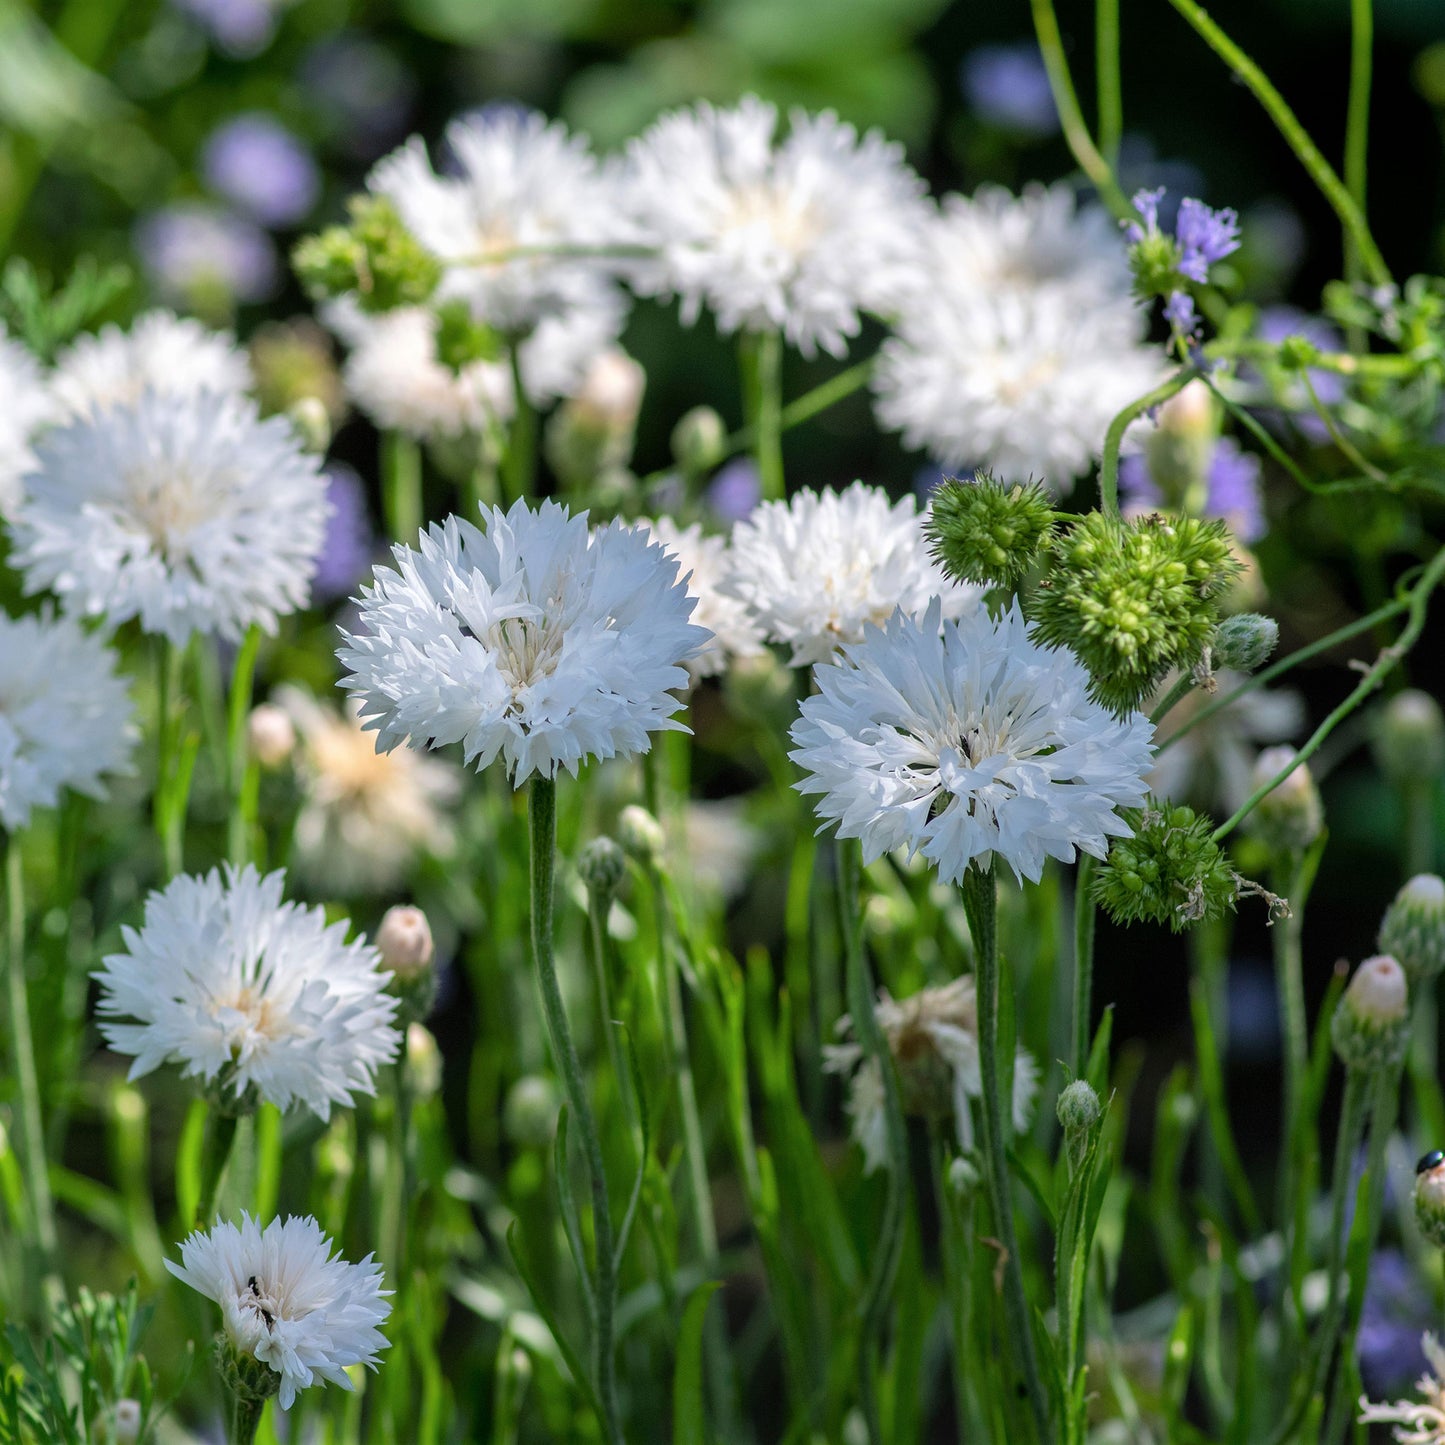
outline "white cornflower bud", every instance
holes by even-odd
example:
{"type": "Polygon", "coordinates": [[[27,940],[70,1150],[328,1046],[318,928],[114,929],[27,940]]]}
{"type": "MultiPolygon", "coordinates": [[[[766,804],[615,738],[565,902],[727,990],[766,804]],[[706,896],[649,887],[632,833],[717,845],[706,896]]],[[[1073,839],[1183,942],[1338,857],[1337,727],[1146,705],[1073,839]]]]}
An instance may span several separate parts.
{"type": "Polygon", "coordinates": [[[375,944],[381,955],[383,965],[393,973],[398,981],[410,983],[431,968],[434,954],[433,938],[427,917],[421,909],[410,905],[398,905],[389,909],[383,917],[375,938],[375,944]]]}
{"type": "Polygon", "coordinates": [[[550,1144],[555,1130],[560,1104],[557,1088],[553,1081],[543,1075],[525,1075],[517,1080],[508,1091],[503,1107],[503,1128],[508,1137],[519,1146],[540,1149],[550,1144]]]}
{"type": "MultiPolygon", "coordinates": [[[[1324,826],[1322,803],[1307,762],[1299,766],[1262,800],[1251,815],[1251,827],[1275,853],[1299,852],[1307,848],[1316,840],[1324,826]]],[[[1286,745],[1264,749],[1256,760],[1251,780],[1251,789],[1264,785],[1293,760],[1296,751],[1286,745]]]]}
{"type": "Polygon", "coordinates": [[[666,843],[661,823],[648,811],[639,805],[629,805],[622,810],[618,821],[617,836],[623,850],[639,862],[647,866],[658,866],[666,843]]]}
{"type": "Polygon", "coordinates": [[[330,445],[332,434],[331,418],[325,403],[317,396],[303,396],[294,401],[286,410],[287,417],[304,449],[318,455],[324,455],[330,445]]]}
{"type": "Polygon", "coordinates": [[[589,841],[579,852],[577,864],[578,873],[584,884],[597,901],[605,905],[615,894],[625,873],[625,856],[619,844],[610,837],[599,837],[589,841]]]}
{"type": "Polygon", "coordinates": [[[250,753],[261,766],[268,769],[278,768],[290,758],[296,745],[295,726],[287,712],[272,704],[264,703],[254,707],[247,721],[247,742],[250,753]]]}
{"type": "Polygon", "coordinates": [[[140,1402],[128,1396],[116,1402],[112,1424],[113,1438],[117,1445],[129,1445],[138,1440],[142,1421],[142,1412],[140,1402]]]}
{"type": "Polygon", "coordinates": [[[1373,1072],[1397,1063],[1401,1055],[1408,1036],[1408,985],[1403,969],[1393,957],[1381,954],[1361,962],[1341,999],[1332,1022],[1332,1037],[1337,1055],[1347,1068],[1373,1072]]]}
{"type": "Polygon", "coordinates": [[[419,1095],[426,1096],[434,1095],[440,1089],[442,1078],[442,1058],[434,1035],[421,1023],[413,1022],[408,1025],[406,1032],[406,1057],[414,1088],[419,1095]]]}
{"type": "Polygon", "coordinates": [[[1382,951],[1398,959],[1412,984],[1427,983],[1445,970],[1445,881],[1433,874],[1420,874],[1408,881],[1400,890],[1382,919],[1378,942],[1382,951]]]}
{"type": "Polygon", "coordinates": [[[672,430],[670,440],[672,454],[684,471],[691,473],[702,472],[714,465],[722,454],[726,431],[722,418],[712,407],[698,406],[684,413],[672,430]]]}
{"type": "Polygon", "coordinates": [[[1407,689],[1394,696],[1385,707],[1379,719],[1374,745],[1377,763],[1391,781],[1402,787],[1415,787],[1439,777],[1445,770],[1445,717],[1438,702],[1429,694],[1417,689],[1407,689]]]}
{"type": "Polygon", "coordinates": [[[630,432],[637,420],[646,383],[646,373],[639,363],[619,348],[613,347],[602,352],[593,359],[571,404],[586,421],[613,431],[630,432]]]}

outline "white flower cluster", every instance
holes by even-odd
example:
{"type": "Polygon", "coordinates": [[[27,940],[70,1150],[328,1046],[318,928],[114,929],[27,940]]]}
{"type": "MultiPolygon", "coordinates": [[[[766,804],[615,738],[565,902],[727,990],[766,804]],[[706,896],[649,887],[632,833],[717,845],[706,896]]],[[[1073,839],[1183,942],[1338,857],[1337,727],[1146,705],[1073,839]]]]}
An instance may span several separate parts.
{"type": "Polygon", "coordinates": [[[216,1089],[226,1104],[245,1109],[259,1099],[284,1110],[298,1103],[327,1120],[334,1104],[350,1106],[356,1093],[373,1094],[375,1069],[395,1058],[401,1039],[392,1022],[397,1007],[375,949],[360,940],[346,941],[346,921],[328,925],[324,910],[281,901],[285,875],[277,872],[263,877],[251,867],[179,877],[146,900],[144,927],[121,930],[126,952],[106,956],[99,971],[101,1031],[112,1048],[135,1057],[129,1077],[139,1077],[171,1061],[216,1089]]]}
{"type": "Polygon", "coordinates": [[[921,619],[896,612],[883,629],[869,628],[862,642],[848,645],[837,662],[816,667],[817,694],[807,699],[792,730],[793,757],[806,772],[798,790],[820,796],[817,813],[843,837],[861,839],[865,863],[901,846],[932,861],[944,882],[959,883],[969,865],[1000,857],[1022,879],[1038,882],[1047,856],[1071,863],[1079,850],[1102,858],[1109,838],[1129,834],[1116,809],[1142,804],[1151,760],[1153,727],[1142,713],[1120,720],[1088,697],[1089,674],[1071,653],[1035,643],[1015,602],[996,622],[982,609],[956,623],[943,623],[936,599],[921,619]]]}
{"type": "Polygon", "coordinates": [[[651,732],[681,728],[672,716],[681,705],[672,692],[688,683],[684,663],[707,643],[709,633],[688,621],[696,604],[678,575],[677,560],[642,532],[617,522],[597,529],[552,501],[532,510],[519,501],[509,512],[490,510],[485,532],[453,516],[420,537],[418,549],[394,547],[395,568],[377,567],[374,584],[362,590],[359,627],[337,654],[349,672],[342,684],[359,699],[363,724],[377,731],[378,746],[388,751],[404,741],[423,749],[461,741],[466,759],[482,769],[500,756],[516,787],[535,773],[551,778],[562,767],[575,775],[584,757],[605,758],[648,751],[651,732]]]}
{"type": "Polygon", "coordinates": [[[298,1391],[322,1379],[354,1390],[345,1370],[358,1364],[375,1368],[380,1352],[388,1343],[379,1328],[391,1311],[380,1268],[369,1255],[358,1264],[342,1259],[313,1217],[274,1218],[264,1229],[246,1213],[240,1227],[220,1221],[209,1232],[195,1231],[181,1244],[181,1264],[165,1260],[169,1272],[220,1306],[224,1339],[231,1349],[263,1363],[278,1375],[279,1405],[289,1410],[298,1391]]]}

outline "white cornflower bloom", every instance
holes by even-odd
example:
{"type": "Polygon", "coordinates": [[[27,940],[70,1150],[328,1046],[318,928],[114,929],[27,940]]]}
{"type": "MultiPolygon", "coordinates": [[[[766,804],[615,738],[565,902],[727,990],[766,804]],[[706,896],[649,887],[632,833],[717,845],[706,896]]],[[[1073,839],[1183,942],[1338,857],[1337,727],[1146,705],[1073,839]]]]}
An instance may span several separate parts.
{"type": "Polygon", "coordinates": [[[1416,1383],[1416,1389],[1423,1398],[1419,1401],[1401,1400],[1385,1404],[1372,1404],[1365,1395],[1360,1397],[1358,1422],[1362,1424],[1394,1424],[1393,1439],[1403,1445],[1445,1445],[1445,1350],[1433,1332],[1423,1334],[1421,1345],[1429,1366],[1416,1383]]]}
{"type": "Polygon", "coordinates": [[[564,507],[547,500],[535,511],[519,500],[508,512],[486,510],[486,532],[454,516],[421,536],[418,549],[394,546],[395,568],[379,567],[361,596],[360,629],[337,654],[349,673],[341,683],[360,699],[362,724],[377,731],[379,748],[388,751],[405,741],[420,749],[461,741],[466,759],[482,769],[499,756],[516,787],[535,772],[551,778],[561,766],[575,775],[584,757],[626,756],[649,749],[651,731],[683,729],[672,717],[682,704],[670,692],[688,682],[684,663],[707,642],[707,630],[689,623],[695,604],[678,576],[677,563],[661,546],[619,521],[590,531],[585,513],[571,517],[564,507]]]}
{"type": "Polygon", "coordinates": [[[316,887],[344,895],[395,890],[404,880],[421,852],[449,855],[454,842],[451,824],[442,809],[460,794],[459,771],[449,762],[405,752],[377,753],[374,737],[360,728],[354,705],[341,712],[321,704],[299,687],[281,686],[273,699],[295,725],[301,740],[296,762],[304,796],[294,831],[294,862],[297,873],[316,887]]]}
{"type": "Polygon", "coordinates": [[[901,846],[924,855],[947,883],[959,883],[971,861],[986,867],[995,853],[1021,878],[1038,881],[1047,855],[1069,863],[1079,850],[1103,858],[1109,838],[1129,831],[1114,809],[1141,805],[1148,791],[1144,778],[1152,762],[1152,726],[1141,712],[1120,720],[1088,697],[1089,674],[1070,651],[1043,647],[1032,639],[1016,602],[996,621],[981,609],[958,623],[943,624],[936,600],[921,619],[896,612],[884,629],[870,628],[862,642],[847,646],[838,662],[814,668],[818,693],[804,701],[792,730],[793,758],[808,773],[797,789],[822,795],[816,811],[844,837],[861,839],[865,862],[901,846]]]}
{"type": "Polygon", "coordinates": [[[898,608],[909,614],[921,613],[933,597],[941,598],[941,616],[954,619],[977,608],[982,589],[952,580],[933,558],[924,532],[925,517],[911,496],[893,503],[882,489],[855,482],[843,492],[801,490],[785,502],[765,502],[735,526],[731,541],[731,570],[725,588],[744,601],[767,640],[789,645],[793,666],[827,661],[841,644],[860,641],[868,624],[882,625],[898,608]]]}
{"type": "MultiPolygon", "coordinates": [[[[971,1150],[975,1141],[970,1101],[982,1097],[975,980],[966,975],[940,987],[925,989],[905,1000],[896,1001],[882,989],[873,1014],[896,1064],[904,1112],[932,1119],[953,1115],[960,1147],[971,1150]]],[[[867,1174],[887,1164],[883,1082],[877,1061],[865,1058],[861,1045],[851,1039],[852,1021],[846,1014],[838,1023],[838,1033],[846,1042],[825,1047],[825,1071],[852,1076],[847,1106],[854,1139],[863,1151],[867,1174]]],[[[1038,1084],[1038,1066],[1029,1051],[1019,1048],[1015,1057],[1011,1109],[1015,1132],[1027,1129],[1038,1084]]]]}
{"type": "Polygon", "coordinates": [[[53,807],[66,787],[93,797],[104,797],[101,775],[127,772],[136,736],[126,681],[116,673],[116,657],[99,636],[87,633],[71,620],[31,615],[13,618],[0,614],[0,825],[11,831],[26,826],[32,809],[53,807]]]}
{"type": "Polygon", "coordinates": [[[34,457],[31,442],[38,428],[53,417],[54,404],[38,364],[24,345],[8,337],[0,324],[0,397],[5,398],[0,408],[0,516],[9,516],[21,494],[21,478],[34,467],[34,457]]]}
{"type": "MultiPolygon", "coordinates": [[[[1253,791],[1252,775],[1260,745],[1291,740],[1303,727],[1308,713],[1302,695],[1291,689],[1255,689],[1192,729],[1158,755],[1146,781],[1155,797],[1196,804],[1231,815],[1253,791]]],[[[1194,689],[1172,709],[1160,728],[1168,737],[1217,699],[1227,695],[1244,680],[1244,675],[1225,669],[1215,672],[1216,694],[1194,689]]],[[[1174,680],[1171,676],[1153,700],[1160,703],[1174,680]]]]}
{"type": "Polygon", "coordinates": [[[229,332],[213,331],[191,318],[181,318],[166,310],[153,310],[138,317],[127,332],[112,323],[93,335],[82,335],[59,353],[49,382],[58,408],[65,417],[81,417],[98,408],[134,404],[147,391],[192,397],[203,391],[240,394],[250,391],[253,379],[247,359],[229,332]]]}
{"type": "Polygon", "coordinates": [[[946,260],[929,272],[934,285],[899,313],[896,335],[884,343],[874,377],[877,415],[884,426],[901,432],[907,445],[927,452],[946,468],[983,467],[1002,481],[1041,480],[1056,492],[1066,492],[1100,455],[1107,426],[1119,411],[1158,384],[1162,374],[1162,354],[1139,343],[1144,322],[1133,301],[1104,298],[1091,304],[1064,287],[996,291],[950,288],[946,260]]]}
{"type": "Polygon", "coordinates": [[[313,1217],[273,1218],[263,1231],[256,1220],[243,1212],[241,1227],[220,1221],[209,1231],[197,1230],[181,1243],[182,1264],[164,1261],[173,1275],[220,1306],[225,1339],[231,1348],[266,1365],[278,1375],[279,1405],[289,1410],[298,1391],[322,1379],[354,1390],[345,1370],[360,1363],[375,1369],[379,1352],[389,1344],[378,1328],[392,1311],[380,1267],[370,1254],[358,1264],[344,1261],[313,1217]]]}
{"type": "Polygon", "coordinates": [[[467,299],[476,317],[505,335],[519,337],[530,333],[542,320],[597,303],[598,291],[610,288],[609,263],[597,257],[564,254],[570,248],[597,248],[620,238],[615,186],[603,173],[584,140],[537,113],[501,107],[493,113],[453,122],[444,137],[458,173],[439,176],[433,171],[421,139],[416,137],[377,164],[367,181],[371,190],[390,198],[411,234],[446,265],[439,295],[467,299]]]}
{"type": "Polygon", "coordinates": [[[706,305],[724,332],[777,330],[807,356],[821,349],[841,357],[860,328],[859,313],[891,311],[918,256],[917,235],[928,212],[924,184],[904,161],[902,149],[873,130],[862,136],[830,111],[818,115],[792,110],[787,138],[777,143],[778,114],[775,107],[751,95],[729,110],[705,104],[664,115],[629,146],[624,174],[625,200],[644,240],[660,247],[658,259],[638,264],[633,283],[646,294],[679,295],[686,324],[706,305]]]}
{"type": "Polygon", "coordinates": [[[183,1076],[198,1077],[226,1102],[245,1109],[259,1099],[284,1110],[299,1102],[325,1121],[333,1104],[351,1106],[355,1093],[374,1094],[374,1070],[395,1057],[401,1036],[391,1023],[397,1007],[375,949],[360,939],[347,942],[345,920],[327,926],[325,910],[282,902],[283,872],[261,876],[253,867],[229,868],[202,876],[181,875],[147,899],[142,929],[122,928],[126,952],[106,956],[99,971],[101,1030],[113,1050],[135,1056],[129,1077],[134,1079],[170,1062],[180,1064],[183,1076]]]}
{"type": "Polygon", "coordinates": [[[721,674],[734,658],[757,656],[762,650],[762,637],[743,600],[723,590],[730,574],[729,546],[726,538],[705,535],[697,522],[682,529],[668,516],[642,522],[639,526],[679,560],[679,571],[696,603],[694,621],[714,634],[701,651],[686,662],[693,679],[721,674]]]}
{"type": "Polygon", "coordinates": [[[278,616],[306,606],[312,572],[324,541],[329,506],[318,460],[304,451],[284,417],[260,420],[253,401],[233,394],[203,392],[191,397],[146,392],[134,405],[114,407],[52,429],[37,443],[37,468],[26,480],[24,498],[14,517],[15,564],[23,570],[28,593],[50,588],[70,614],[104,618],[110,627],[137,616],[144,631],[164,634],[179,647],[196,631],[235,640],[254,622],[274,632],[278,616]]]}

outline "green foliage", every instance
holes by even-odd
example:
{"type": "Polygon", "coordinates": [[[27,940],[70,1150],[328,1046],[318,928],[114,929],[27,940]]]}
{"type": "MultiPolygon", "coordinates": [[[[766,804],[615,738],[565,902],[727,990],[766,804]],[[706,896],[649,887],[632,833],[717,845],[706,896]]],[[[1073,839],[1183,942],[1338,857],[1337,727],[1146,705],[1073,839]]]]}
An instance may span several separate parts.
{"type": "Polygon", "coordinates": [[[1171,669],[1186,670],[1198,661],[1216,633],[1221,595],[1240,570],[1223,521],[1153,515],[1131,520],[1095,511],[1082,517],[1047,547],[1045,572],[1033,605],[1040,639],[1072,649],[1088,669],[1096,699],[1118,712],[1127,712],[1145,699],[1171,669]]]}
{"type": "Polygon", "coordinates": [[[1165,802],[1126,812],[1123,817],[1133,830],[1133,837],[1116,839],[1095,875],[1094,896],[1114,922],[1124,924],[1145,920],[1168,925],[1177,933],[1197,922],[1219,918],[1232,909],[1239,894],[1239,879],[1218,845],[1212,841],[1212,823],[1189,808],[1165,802]]]}
{"type": "Polygon", "coordinates": [[[984,473],[975,480],[948,479],[934,492],[927,530],[934,556],[947,572],[956,579],[993,587],[1015,589],[1033,568],[1041,548],[1053,537],[1054,513],[1051,501],[1040,485],[1002,484],[984,473]]]}
{"type": "Polygon", "coordinates": [[[0,278],[0,320],[43,362],[52,361],[59,350],[83,330],[94,325],[131,284],[131,271],[119,264],[103,266],[88,256],[81,259],[57,289],[51,278],[34,267],[28,260],[17,256],[8,261],[0,278]]]}
{"type": "Polygon", "coordinates": [[[436,353],[438,361],[454,374],[459,374],[470,365],[481,361],[496,362],[502,359],[504,350],[502,340],[496,331],[475,319],[469,306],[461,299],[443,303],[436,308],[436,353]]]}
{"type": "Polygon", "coordinates": [[[403,306],[425,304],[433,295],[442,275],[442,264],[408,232],[390,199],[363,193],[349,200],[350,225],[330,227],[299,242],[293,253],[293,267],[309,295],[317,302],[353,294],[364,312],[384,312],[403,306]]]}

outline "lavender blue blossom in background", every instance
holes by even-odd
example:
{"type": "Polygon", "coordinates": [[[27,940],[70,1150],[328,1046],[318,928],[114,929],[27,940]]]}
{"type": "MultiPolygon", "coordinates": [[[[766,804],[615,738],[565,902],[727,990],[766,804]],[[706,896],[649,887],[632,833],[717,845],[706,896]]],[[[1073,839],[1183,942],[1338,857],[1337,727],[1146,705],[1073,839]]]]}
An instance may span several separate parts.
{"type": "MultiPolygon", "coordinates": [[[[1204,516],[1225,519],[1241,542],[1251,543],[1260,539],[1267,530],[1260,485],[1261,465],[1257,456],[1242,450],[1234,438],[1222,437],[1216,441],[1206,472],[1206,495],[1202,510],[1204,516]]],[[[1125,457],[1120,461],[1119,484],[1123,498],[1135,509],[1148,509],[1163,506],[1166,500],[1150,472],[1146,454],[1140,453],[1125,457]]]]}
{"type": "Polygon", "coordinates": [[[761,496],[760,477],[755,463],[750,458],[737,458],[724,465],[714,476],[707,489],[707,503],[722,522],[732,524],[748,516],[759,503],[761,496]]]}
{"type": "Polygon", "coordinates": [[[230,119],[213,132],[203,149],[202,168],[207,184],[253,219],[270,228],[290,227],[304,219],[314,208],[320,192],[320,172],[308,149],[276,118],[263,112],[249,112],[230,119]]]}
{"type": "Polygon", "coordinates": [[[171,0],[174,8],[189,15],[199,23],[220,51],[232,59],[249,59],[261,54],[270,44],[276,31],[278,5],[271,0],[171,0]]]}
{"type": "Polygon", "coordinates": [[[406,129],[416,91],[416,81],[401,61],[381,45],[355,32],[342,32],[313,44],[302,58],[297,77],[309,102],[314,106],[332,144],[361,160],[373,159],[396,143],[406,129]]]}
{"type": "Polygon", "coordinates": [[[216,302],[246,304],[268,299],[277,289],[279,270],[277,255],[269,235],[251,222],[226,210],[197,201],[172,204],[141,218],[135,230],[135,247],[153,288],[161,298],[177,306],[207,309],[216,302]]]}
{"type": "Polygon", "coordinates": [[[1041,54],[1033,42],[981,45],[965,55],[960,68],[960,85],[967,102],[980,118],[1004,130],[1032,137],[1045,137],[1058,132],[1058,117],[1041,54]]]}
{"type": "Polygon", "coordinates": [[[323,605],[349,594],[371,568],[375,547],[375,538],[368,511],[364,485],[358,473],[345,463],[331,462],[326,466],[327,498],[331,509],[324,542],[312,580],[312,605],[323,605]]]}
{"type": "Polygon", "coordinates": [[[1187,197],[1181,201],[1175,227],[1176,238],[1181,248],[1181,256],[1177,269],[1190,279],[1204,285],[1209,280],[1209,267],[1237,250],[1240,244],[1240,237],[1237,212],[1230,208],[1212,209],[1192,197],[1187,197]]]}
{"type": "MultiPolygon", "coordinates": [[[[1255,326],[1255,334],[1260,339],[1275,346],[1291,337],[1301,337],[1323,352],[1340,350],[1344,341],[1335,327],[1323,319],[1290,306],[1275,306],[1261,310],[1255,326]]],[[[1344,378],[1337,372],[1310,367],[1307,373],[1314,389],[1322,404],[1328,406],[1337,404],[1344,398],[1346,390],[1344,378]]],[[[1309,420],[1322,426],[1314,416],[1309,420]]]]}
{"type": "Polygon", "coordinates": [[[1407,1392],[1426,1366],[1419,1339],[1425,1330],[1439,1329],[1438,1311],[1418,1272],[1400,1250],[1387,1248],[1376,1251],[1369,1266],[1357,1343],[1357,1358],[1365,1389],[1372,1398],[1387,1398],[1407,1392]]]}

